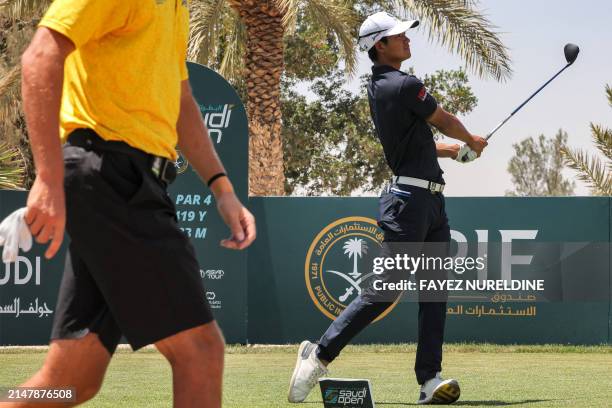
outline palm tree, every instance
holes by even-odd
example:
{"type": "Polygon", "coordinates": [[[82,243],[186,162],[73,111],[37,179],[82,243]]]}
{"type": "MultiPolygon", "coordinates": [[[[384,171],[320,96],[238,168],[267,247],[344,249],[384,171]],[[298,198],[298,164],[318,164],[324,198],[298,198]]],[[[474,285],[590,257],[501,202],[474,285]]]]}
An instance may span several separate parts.
{"type": "MultiPolygon", "coordinates": [[[[13,67],[5,73],[0,64],[0,131],[3,135],[3,140],[0,144],[0,189],[19,189],[23,187],[23,179],[25,164],[22,156],[19,150],[12,145],[8,140],[14,139],[12,132],[15,130],[12,125],[19,117],[19,108],[16,85],[19,81],[20,71],[19,66],[13,67]]],[[[5,22],[1,21],[0,26],[5,27],[5,22]]]]}
{"type": "Polygon", "coordinates": [[[367,253],[367,243],[362,239],[354,238],[346,241],[343,247],[345,254],[348,254],[349,260],[352,256],[354,263],[353,268],[353,272],[348,274],[355,279],[362,275],[358,270],[357,263],[358,265],[358,258],[362,258],[363,254],[367,253]]]}
{"type": "MultiPolygon", "coordinates": [[[[578,172],[578,177],[590,186],[592,195],[601,196],[612,196],[612,130],[592,123],[590,125],[593,141],[596,147],[603,157],[603,159],[595,155],[591,156],[583,150],[564,147],[561,152],[565,160],[565,164],[578,172]]],[[[612,107],[612,88],[606,84],[606,93],[610,107],[612,107]]]]}
{"type": "MultiPolygon", "coordinates": [[[[475,0],[190,0],[191,24],[189,59],[211,66],[230,80],[240,80],[246,89],[250,139],[249,162],[249,194],[254,195],[284,195],[284,176],[281,134],[280,81],[284,71],[285,41],[302,24],[309,24],[326,32],[338,51],[338,62],[343,62],[347,74],[354,72],[356,60],[355,39],[358,26],[366,10],[383,9],[395,13],[408,14],[423,21],[431,41],[436,41],[462,57],[468,68],[480,75],[502,80],[511,73],[508,53],[489,21],[474,8],[475,0]]],[[[0,12],[14,19],[27,19],[35,17],[49,4],[50,0],[0,0],[0,12]]]]}
{"type": "Polygon", "coordinates": [[[337,40],[348,71],[352,73],[356,60],[353,42],[352,29],[356,22],[354,11],[340,0],[193,0],[191,4],[191,35],[189,49],[190,59],[214,66],[229,80],[241,78],[246,90],[247,100],[247,113],[249,120],[249,194],[254,195],[284,195],[284,166],[281,136],[281,116],[280,93],[281,76],[285,69],[284,43],[286,35],[294,32],[298,19],[305,15],[309,18],[329,28],[337,40]]]}
{"type": "MultiPolygon", "coordinates": [[[[21,71],[19,62],[22,51],[28,44],[35,28],[35,22],[31,20],[22,20],[13,18],[14,10],[5,3],[0,0],[0,133],[5,144],[4,149],[14,148],[18,150],[16,158],[9,159],[11,166],[18,164],[22,166],[24,171],[18,178],[18,187],[29,187],[34,178],[34,167],[26,132],[25,121],[21,107],[20,92],[20,81],[21,71]]],[[[9,188],[16,188],[12,184],[9,188]]]]}
{"type": "Polygon", "coordinates": [[[11,146],[5,142],[0,142],[0,189],[23,189],[23,182],[24,170],[23,159],[19,150],[11,146]]]}
{"type": "Polygon", "coordinates": [[[324,28],[335,38],[347,73],[353,73],[355,66],[355,34],[361,19],[355,10],[363,8],[361,3],[395,12],[408,13],[423,20],[432,41],[437,41],[462,56],[468,67],[482,76],[490,76],[499,80],[507,78],[511,72],[507,50],[486,18],[474,9],[472,0],[386,0],[378,1],[299,0],[191,0],[192,25],[189,52],[190,59],[209,65],[216,65],[221,74],[230,79],[245,78],[250,137],[249,164],[249,194],[254,195],[284,195],[283,157],[281,136],[280,79],[284,69],[284,38],[294,33],[299,21],[306,21],[324,28]],[[244,57],[244,66],[240,63],[244,57]]]}

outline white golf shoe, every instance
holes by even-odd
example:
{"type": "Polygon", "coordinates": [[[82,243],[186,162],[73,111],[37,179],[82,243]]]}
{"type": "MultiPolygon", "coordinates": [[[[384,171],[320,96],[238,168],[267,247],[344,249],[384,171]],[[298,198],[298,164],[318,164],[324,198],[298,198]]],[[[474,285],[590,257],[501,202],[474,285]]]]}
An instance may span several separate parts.
{"type": "Polygon", "coordinates": [[[303,402],[306,398],[312,389],[317,383],[319,378],[329,374],[326,368],[316,356],[317,345],[308,341],[303,341],[300,345],[298,352],[296,365],[291,378],[288,397],[289,402],[294,403],[303,402]]]}
{"type": "Polygon", "coordinates": [[[452,379],[445,380],[440,377],[440,372],[438,372],[435,377],[424,383],[421,387],[419,400],[416,402],[419,404],[450,404],[458,400],[460,396],[460,388],[458,383],[456,380],[452,379]]]}

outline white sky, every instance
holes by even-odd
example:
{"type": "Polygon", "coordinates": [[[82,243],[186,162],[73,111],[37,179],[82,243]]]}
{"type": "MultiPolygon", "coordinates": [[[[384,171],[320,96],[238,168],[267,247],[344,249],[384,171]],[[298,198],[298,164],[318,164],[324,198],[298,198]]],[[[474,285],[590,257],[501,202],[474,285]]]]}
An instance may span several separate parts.
{"type": "MultiPolygon", "coordinates": [[[[593,152],[589,121],[612,127],[612,109],[608,105],[604,89],[606,83],[612,85],[612,2],[608,0],[519,0],[481,0],[478,6],[499,29],[503,43],[509,48],[514,74],[506,83],[479,79],[475,74],[468,72],[472,89],[478,100],[478,105],[472,113],[460,119],[473,134],[485,135],[541,85],[565,65],[563,46],[569,42],[579,45],[581,50],[576,62],[535,97],[491,138],[489,146],[481,158],[472,163],[463,165],[447,159],[440,160],[447,185],[445,194],[449,196],[500,196],[513,187],[507,169],[508,161],[513,154],[512,144],[530,136],[537,136],[542,133],[551,138],[560,127],[569,133],[569,146],[585,148],[593,152]]],[[[425,30],[410,30],[412,58],[404,63],[403,70],[413,65],[418,77],[441,69],[457,69],[463,62],[445,49],[428,42],[425,30]]],[[[357,77],[370,71],[371,64],[366,54],[361,53],[357,77]]],[[[588,189],[576,179],[576,195],[588,195],[588,189]]],[[[354,80],[348,84],[348,89],[358,90],[359,80],[354,80]]],[[[575,173],[568,171],[567,175],[574,179],[575,173]]]]}

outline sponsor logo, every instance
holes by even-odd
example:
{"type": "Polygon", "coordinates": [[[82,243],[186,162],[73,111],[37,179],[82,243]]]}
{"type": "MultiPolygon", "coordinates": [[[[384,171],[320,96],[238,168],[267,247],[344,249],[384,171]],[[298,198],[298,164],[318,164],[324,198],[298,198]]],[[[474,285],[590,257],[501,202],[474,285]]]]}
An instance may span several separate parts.
{"type": "Polygon", "coordinates": [[[373,408],[373,404],[370,384],[368,380],[336,379],[321,379],[320,385],[325,408],[373,408]]]}
{"type": "Polygon", "coordinates": [[[338,389],[330,388],[325,391],[325,395],[324,402],[329,403],[337,403],[338,401],[338,397],[339,391],[338,389]]]}
{"type": "Polygon", "coordinates": [[[337,403],[342,404],[364,404],[364,399],[367,394],[367,388],[364,387],[360,390],[353,390],[347,389],[343,390],[339,390],[337,403]]]}
{"type": "MultiPolygon", "coordinates": [[[[501,241],[501,244],[497,244],[501,247],[501,278],[508,281],[512,279],[512,269],[513,265],[530,265],[534,256],[533,254],[525,254],[519,255],[514,253],[513,248],[513,241],[524,240],[535,240],[540,230],[498,230],[501,241]]],[[[477,240],[477,256],[485,260],[483,267],[478,269],[478,280],[484,280],[488,279],[488,269],[489,235],[490,231],[485,229],[474,230],[477,240]]],[[[451,230],[451,239],[457,243],[456,252],[453,256],[457,258],[461,257],[465,258],[468,254],[469,244],[468,238],[461,231],[451,230]]]]}
{"type": "Polygon", "coordinates": [[[207,291],[206,294],[206,298],[209,304],[212,309],[221,309],[222,305],[222,304],[221,300],[218,300],[217,297],[216,293],[213,291],[207,291]]]}
{"type": "Polygon", "coordinates": [[[11,276],[13,277],[13,283],[16,285],[24,285],[29,283],[33,280],[35,285],[41,285],[40,281],[41,273],[40,267],[41,265],[41,258],[37,255],[33,263],[29,258],[22,256],[18,256],[16,262],[12,263],[4,263],[4,272],[0,267],[0,285],[10,284],[11,276]]]}
{"type": "Polygon", "coordinates": [[[423,86],[420,90],[417,96],[418,99],[422,101],[424,101],[426,97],[427,93],[426,88],[423,86]]]}
{"type": "Polygon", "coordinates": [[[202,279],[219,280],[223,278],[225,273],[224,270],[209,270],[203,271],[205,270],[200,270],[200,274],[202,279]]]}
{"type": "MultiPolygon", "coordinates": [[[[339,219],[323,228],[312,242],[307,254],[305,264],[305,279],[308,292],[314,304],[324,315],[333,320],[346,308],[351,301],[361,293],[360,283],[372,275],[371,271],[365,272],[366,264],[369,269],[373,259],[377,254],[383,239],[383,235],[374,219],[356,216],[339,219]]],[[[396,302],[374,321],[380,320],[394,308],[396,302]]]]}
{"type": "Polygon", "coordinates": [[[211,139],[217,143],[222,143],[223,130],[228,128],[230,125],[230,121],[233,109],[236,106],[232,104],[209,104],[199,106],[202,114],[204,123],[208,130],[211,139]]]}
{"type": "Polygon", "coordinates": [[[27,301],[22,302],[21,297],[14,297],[11,303],[0,304],[0,314],[5,314],[14,315],[15,318],[23,317],[25,315],[32,315],[39,318],[47,317],[53,314],[53,310],[48,308],[47,303],[39,300],[37,296],[33,302],[29,302],[29,307],[27,301]]]}

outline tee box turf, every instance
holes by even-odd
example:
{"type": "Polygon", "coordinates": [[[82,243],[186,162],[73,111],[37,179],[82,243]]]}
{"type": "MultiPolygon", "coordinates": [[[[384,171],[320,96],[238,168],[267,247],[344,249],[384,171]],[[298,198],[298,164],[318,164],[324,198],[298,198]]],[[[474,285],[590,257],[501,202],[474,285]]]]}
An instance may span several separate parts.
{"type": "Polygon", "coordinates": [[[325,378],[319,380],[324,406],[326,408],[373,408],[375,407],[372,395],[370,381],[365,379],[351,379],[325,378]]]}

